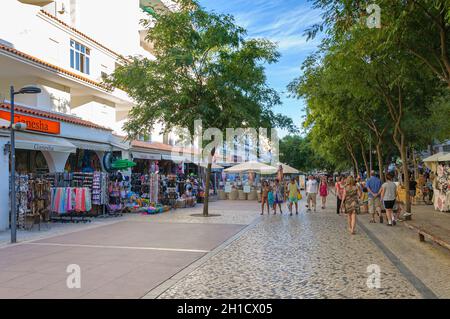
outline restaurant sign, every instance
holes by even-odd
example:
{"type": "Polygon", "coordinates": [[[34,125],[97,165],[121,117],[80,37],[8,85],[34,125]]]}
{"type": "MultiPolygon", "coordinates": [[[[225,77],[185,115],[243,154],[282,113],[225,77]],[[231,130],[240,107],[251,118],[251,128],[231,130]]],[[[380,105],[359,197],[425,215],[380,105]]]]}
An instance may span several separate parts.
{"type": "MultiPolygon", "coordinates": [[[[60,124],[59,122],[23,115],[19,114],[15,114],[14,121],[16,123],[25,123],[27,127],[26,130],[30,131],[34,131],[41,132],[49,134],[60,134],[60,124]]],[[[10,121],[10,113],[5,111],[0,111],[0,118],[10,121]]]]}

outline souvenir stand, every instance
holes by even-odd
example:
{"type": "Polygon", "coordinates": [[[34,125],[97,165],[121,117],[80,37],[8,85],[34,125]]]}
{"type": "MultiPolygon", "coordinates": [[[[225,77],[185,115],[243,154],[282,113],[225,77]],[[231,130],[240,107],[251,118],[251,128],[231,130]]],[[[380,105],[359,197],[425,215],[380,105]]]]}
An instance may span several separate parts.
{"type": "Polygon", "coordinates": [[[17,177],[15,182],[16,192],[17,214],[17,227],[20,229],[31,229],[35,224],[39,224],[39,230],[42,222],[50,222],[50,199],[51,185],[47,180],[37,176],[34,174],[22,174],[17,177]]]}
{"type": "MultiPolygon", "coordinates": [[[[277,171],[277,169],[271,166],[259,162],[253,161],[245,162],[229,168],[225,169],[224,172],[228,174],[240,174],[237,176],[234,182],[235,183],[227,182],[225,186],[225,193],[227,194],[227,198],[231,200],[245,200],[249,199],[252,200],[256,200],[257,196],[257,190],[258,186],[257,179],[256,175],[266,175],[275,174],[277,171]]],[[[219,196],[223,198],[223,195],[219,195],[219,196]]]]}
{"type": "Polygon", "coordinates": [[[442,212],[450,212],[450,153],[438,153],[428,158],[424,159],[424,163],[431,169],[434,174],[434,179],[432,182],[434,195],[433,200],[435,209],[442,212]]]}

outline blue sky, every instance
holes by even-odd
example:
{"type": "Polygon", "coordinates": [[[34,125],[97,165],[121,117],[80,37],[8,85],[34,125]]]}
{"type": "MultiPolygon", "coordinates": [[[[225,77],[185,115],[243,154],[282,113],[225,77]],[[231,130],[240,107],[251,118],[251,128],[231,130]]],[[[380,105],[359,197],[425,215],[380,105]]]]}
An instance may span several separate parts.
{"type": "Polygon", "coordinates": [[[303,35],[305,30],[310,26],[321,21],[320,11],[313,9],[311,2],[304,0],[199,0],[202,5],[209,10],[213,10],[219,13],[228,13],[235,16],[237,24],[247,29],[249,37],[264,37],[277,43],[281,56],[280,61],[276,64],[267,67],[267,76],[270,85],[279,92],[283,102],[282,106],[276,108],[275,111],[291,117],[297,126],[301,125],[303,113],[303,103],[299,100],[288,98],[286,87],[292,80],[300,75],[302,63],[307,56],[316,50],[320,40],[318,39],[307,41],[303,35]]]}

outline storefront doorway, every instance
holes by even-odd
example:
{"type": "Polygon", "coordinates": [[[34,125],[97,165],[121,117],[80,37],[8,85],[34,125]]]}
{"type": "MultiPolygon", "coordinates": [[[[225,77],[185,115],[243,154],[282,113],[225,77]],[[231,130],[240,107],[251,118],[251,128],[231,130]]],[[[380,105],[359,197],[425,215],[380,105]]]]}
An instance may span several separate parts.
{"type": "Polygon", "coordinates": [[[20,174],[26,174],[30,173],[37,174],[45,174],[49,172],[49,168],[46,160],[42,152],[40,151],[25,150],[21,149],[16,149],[16,171],[20,174]]]}
{"type": "Polygon", "coordinates": [[[95,151],[77,149],[76,153],[70,154],[65,167],[65,172],[81,172],[85,173],[100,172],[102,171],[101,163],[99,158],[95,151]]]}

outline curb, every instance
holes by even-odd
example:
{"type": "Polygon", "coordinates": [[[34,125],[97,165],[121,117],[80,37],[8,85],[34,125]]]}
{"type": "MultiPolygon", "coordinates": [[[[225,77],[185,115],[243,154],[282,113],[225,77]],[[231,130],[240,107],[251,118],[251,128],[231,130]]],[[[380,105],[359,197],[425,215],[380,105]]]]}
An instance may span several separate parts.
{"type": "Polygon", "coordinates": [[[372,241],[382,252],[387,258],[410,283],[422,296],[425,299],[438,299],[437,295],[429,288],[416,276],[413,273],[388,247],[382,243],[382,241],[367,228],[361,221],[357,221],[358,225],[372,241]]]}

